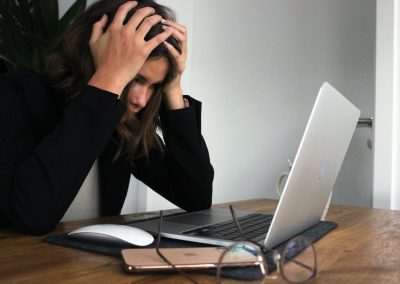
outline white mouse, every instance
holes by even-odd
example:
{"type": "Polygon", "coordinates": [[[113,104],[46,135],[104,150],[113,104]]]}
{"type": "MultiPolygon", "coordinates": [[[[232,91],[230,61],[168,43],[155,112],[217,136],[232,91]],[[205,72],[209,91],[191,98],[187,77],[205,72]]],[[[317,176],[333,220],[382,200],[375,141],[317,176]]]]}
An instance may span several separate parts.
{"type": "Polygon", "coordinates": [[[149,245],[154,241],[154,237],[146,231],[133,227],[125,225],[115,224],[100,224],[96,225],[92,225],[80,228],[67,234],[74,238],[87,240],[99,242],[103,242],[120,245],[126,245],[145,246],[149,245]]]}

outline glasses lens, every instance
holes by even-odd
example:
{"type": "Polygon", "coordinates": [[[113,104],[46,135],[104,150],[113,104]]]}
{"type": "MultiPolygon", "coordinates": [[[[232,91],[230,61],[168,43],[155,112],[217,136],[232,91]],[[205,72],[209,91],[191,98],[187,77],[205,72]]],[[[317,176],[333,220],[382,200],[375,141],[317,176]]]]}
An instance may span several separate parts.
{"type": "Polygon", "coordinates": [[[316,257],[315,250],[311,242],[303,238],[296,238],[289,241],[282,253],[281,258],[281,262],[282,276],[289,281],[294,283],[303,282],[315,276],[316,266],[316,257]]]}
{"type": "Polygon", "coordinates": [[[246,283],[261,283],[267,274],[267,266],[262,253],[258,247],[250,243],[237,243],[226,248],[221,255],[218,263],[217,274],[217,283],[237,283],[246,280],[246,283]]]}

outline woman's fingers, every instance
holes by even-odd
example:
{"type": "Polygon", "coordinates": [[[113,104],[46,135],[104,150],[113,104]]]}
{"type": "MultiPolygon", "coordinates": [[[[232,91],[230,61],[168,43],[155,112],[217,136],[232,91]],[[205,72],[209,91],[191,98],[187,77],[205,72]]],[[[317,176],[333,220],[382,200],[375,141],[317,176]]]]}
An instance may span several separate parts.
{"type": "Polygon", "coordinates": [[[170,26],[174,28],[183,34],[186,34],[187,32],[187,31],[186,27],[181,25],[176,22],[171,20],[163,19],[162,22],[165,26],[166,25],[170,26]]]}
{"type": "Polygon", "coordinates": [[[173,29],[169,28],[167,29],[165,29],[163,33],[157,35],[147,42],[147,46],[149,49],[151,51],[157,47],[159,45],[166,41],[166,39],[172,35],[173,29]]]}
{"type": "Polygon", "coordinates": [[[150,7],[145,7],[137,10],[135,13],[126,24],[125,27],[130,31],[135,32],[144,19],[154,14],[155,12],[154,8],[150,7]]]}
{"type": "Polygon", "coordinates": [[[172,45],[166,41],[164,43],[167,48],[169,52],[175,59],[176,60],[178,60],[181,55],[177,49],[172,45]]]}
{"type": "Polygon", "coordinates": [[[173,21],[163,19],[162,22],[165,25],[162,27],[171,27],[173,30],[172,36],[180,42],[181,48],[181,54],[185,59],[187,55],[187,28],[173,21]]]}
{"type": "Polygon", "coordinates": [[[106,16],[105,13],[100,20],[94,24],[92,28],[92,33],[89,42],[89,44],[92,44],[98,40],[103,34],[103,30],[108,20],[107,14],[106,16]]]}
{"type": "Polygon", "coordinates": [[[163,26],[164,28],[168,27],[172,28],[173,32],[173,34],[174,38],[178,40],[182,45],[185,41],[186,43],[186,36],[187,35],[183,34],[174,28],[170,26],[163,26]]]}
{"type": "Polygon", "coordinates": [[[160,22],[162,19],[163,18],[159,15],[156,14],[146,17],[140,25],[136,32],[139,34],[137,35],[144,39],[147,34],[153,26],[160,22]]]}
{"type": "Polygon", "coordinates": [[[128,13],[132,8],[136,7],[138,3],[135,1],[128,1],[120,6],[117,11],[115,15],[113,20],[112,25],[122,26],[125,20],[128,13]]]}

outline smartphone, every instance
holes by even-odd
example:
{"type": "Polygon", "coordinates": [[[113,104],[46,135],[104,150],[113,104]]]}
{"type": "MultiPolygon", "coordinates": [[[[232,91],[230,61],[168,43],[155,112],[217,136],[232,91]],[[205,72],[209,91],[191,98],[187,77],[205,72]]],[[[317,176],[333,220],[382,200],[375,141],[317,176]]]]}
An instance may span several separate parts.
{"type": "MultiPolygon", "coordinates": [[[[190,270],[212,268],[216,268],[218,264],[219,259],[225,248],[221,247],[201,247],[199,248],[161,248],[160,250],[165,257],[178,268],[186,270],[190,270]]],[[[173,270],[172,266],[167,263],[159,256],[154,248],[150,249],[123,249],[121,252],[122,255],[124,268],[129,272],[136,273],[163,271],[173,270]]],[[[225,266],[244,266],[259,265],[259,258],[250,250],[243,248],[237,248],[225,257],[223,262],[225,266]]]]}

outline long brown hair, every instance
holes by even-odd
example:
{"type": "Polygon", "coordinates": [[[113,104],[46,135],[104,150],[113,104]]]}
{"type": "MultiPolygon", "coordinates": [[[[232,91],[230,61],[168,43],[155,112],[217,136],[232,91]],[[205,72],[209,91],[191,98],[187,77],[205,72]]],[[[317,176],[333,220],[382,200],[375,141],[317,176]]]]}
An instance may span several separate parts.
{"type": "MultiPolygon", "coordinates": [[[[129,0],[100,0],[92,5],[70,26],[57,43],[53,52],[49,55],[46,76],[58,95],[62,97],[67,104],[80,93],[95,71],[95,67],[88,44],[93,24],[101,19],[103,13],[108,16],[108,24],[111,23],[119,6],[129,0]]],[[[160,127],[158,112],[161,104],[162,86],[156,90],[146,106],[137,114],[126,112],[116,127],[117,138],[119,145],[119,149],[114,158],[125,157],[133,164],[136,159],[147,158],[151,149],[155,147],[162,152],[162,143],[156,133],[157,128],[160,127]]],[[[177,74],[176,62],[163,44],[153,50],[149,57],[150,60],[162,57],[166,58],[169,64],[169,70],[163,84],[169,83],[177,74]]],[[[153,7],[156,13],[166,19],[175,20],[175,16],[172,10],[151,0],[138,0],[138,5],[129,12],[126,18],[127,22],[137,9],[144,7],[153,7]]],[[[162,23],[157,23],[145,36],[146,41],[163,32],[162,23]]],[[[181,53],[181,48],[178,41],[172,35],[166,40],[181,53]]],[[[129,88],[128,84],[120,97],[125,103],[129,88]]]]}

